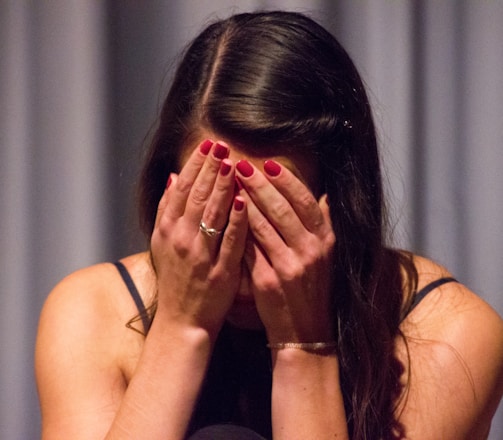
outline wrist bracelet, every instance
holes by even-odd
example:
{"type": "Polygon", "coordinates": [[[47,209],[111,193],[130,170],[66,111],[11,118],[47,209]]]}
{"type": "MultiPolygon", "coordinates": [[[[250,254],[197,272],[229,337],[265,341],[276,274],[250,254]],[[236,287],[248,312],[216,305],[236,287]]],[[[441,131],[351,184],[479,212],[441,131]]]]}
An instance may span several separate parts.
{"type": "Polygon", "coordinates": [[[313,342],[309,343],[295,342],[288,342],[268,343],[267,347],[271,349],[275,349],[279,350],[284,349],[299,349],[307,351],[311,351],[315,352],[320,351],[324,351],[328,349],[333,349],[337,348],[337,343],[334,341],[327,342],[313,342]]]}

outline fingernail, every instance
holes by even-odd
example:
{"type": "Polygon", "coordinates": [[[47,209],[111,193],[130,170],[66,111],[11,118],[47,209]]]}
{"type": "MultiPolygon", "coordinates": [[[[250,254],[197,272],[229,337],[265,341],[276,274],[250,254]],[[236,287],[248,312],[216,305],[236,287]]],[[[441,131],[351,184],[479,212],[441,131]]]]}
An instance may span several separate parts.
{"type": "Polygon", "coordinates": [[[200,146],[200,151],[203,155],[207,156],[213,144],[214,143],[210,140],[205,140],[200,146]]]}
{"type": "Polygon", "coordinates": [[[227,176],[229,173],[232,167],[230,160],[226,159],[225,159],[221,162],[220,169],[220,174],[223,176],[227,176]]]}
{"type": "Polygon", "coordinates": [[[241,160],[237,162],[236,167],[239,172],[242,176],[247,178],[253,175],[254,170],[252,166],[248,161],[244,160],[241,160]]]}
{"type": "Polygon", "coordinates": [[[272,160],[266,160],[264,163],[264,171],[270,176],[274,177],[279,175],[281,171],[281,166],[276,162],[272,160]]]}
{"type": "Polygon", "coordinates": [[[168,189],[172,182],[172,178],[171,174],[170,174],[166,184],[166,189],[168,189]]]}
{"type": "Polygon", "coordinates": [[[235,197],[234,202],[234,209],[239,212],[240,210],[241,212],[244,208],[244,200],[240,197],[235,197]]]}
{"type": "Polygon", "coordinates": [[[228,147],[217,143],[215,146],[213,154],[215,158],[219,159],[223,159],[227,157],[229,152],[229,151],[228,147]]]}

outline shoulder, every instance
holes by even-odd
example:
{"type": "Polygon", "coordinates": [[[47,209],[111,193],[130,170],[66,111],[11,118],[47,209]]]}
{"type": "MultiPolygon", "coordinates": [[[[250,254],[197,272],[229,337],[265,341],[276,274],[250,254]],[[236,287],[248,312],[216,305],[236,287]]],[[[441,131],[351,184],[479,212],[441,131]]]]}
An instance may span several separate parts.
{"type": "MultiPolygon", "coordinates": [[[[123,320],[124,315],[135,313],[136,309],[127,290],[127,287],[114,264],[110,263],[102,263],[78,270],[62,279],[49,294],[42,310],[41,319],[45,320],[49,314],[53,318],[58,317],[62,320],[65,316],[72,317],[73,321],[78,317],[81,321],[92,323],[99,326],[100,322],[108,323],[117,319],[123,320]]],[[[145,254],[137,254],[125,258],[122,261],[138,286],[142,296],[146,296],[146,281],[148,269],[145,263],[146,258],[145,254]]],[[[146,302],[149,298],[143,298],[146,302]]]]}
{"type": "MultiPolygon", "coordinates": [[[[428,336],[447,336],[452,334],[453,330],[467,327],[479,330],[472,336],[476,336],[489,327],[494,337],[499,338],[501,346],[503,334],[503,322],[498,314],[480,297],[460,282],[452,281],[441,285],[433,289],[407,317],[402,326],[405,333],[415,337],[428,336]]],[[[444,278],[455,278],[446,268],[424,257],[414,256],[413,260],[418,274],[418,283],[417,290],[419,291],[437,280],[444,278]]]]}
{"type": "MultiPolygon", "coordinates": [[[[450,282],[433,289],[407,317],[402,324],[402,330],[408,339],[441,341],[449,345],[466,358],[468,364],[472,359],[476,364],[482,359],[491,359],[502,367],[503,361],[503,321],[496,311],[486,302],[466,286],[459,282],[450,282]],[[479,357],[483,350],[487,350],[487,356],[479,357]]],[[[415,256],[414,260],[418,273],[418,290],[441,278],[454,276],[445,268],[426,258],[415,256]]]]}
{"type": "MultiPolygon", "coordinates": [[[[467,432],[466,438],[480,438],[488,427],[503,393],[503,322],[499,315],[484,301],[467,287],[458,282],[450,282],[433,289],[408,316],[400,326],[404,335],[409,358],[410,396],[416,407],[434,402],[444,418],[457,422],[460,432],[467,432]]],[[[432,261],[421,257],[413,257],[418,274],[418,291],[439,278],[452,277],[448,270],[432,261]]],[[[410,416],[410,404],[404,416],[410,416]]],[[[430,416],[430,426],[436,420],[430,416]]],[[[402,361],[406,359],[402,350],[402,361]]]]}
{"type": "MultiPolygon", "coordinates": [[[[59,282],[49,295],[41,312],[35,352],[35,370],[43,421],[43,429],[47,432],[67,432],[66,429],[90,429],[89,420],[112,420],[127,383],[128,374],[134,367],[134,360],[140,351],[143,338],[137,333],[126,329],[125,324],[138,313],[117,268],[112,263],[101,263],[72,273],[59,282]],[[102,414],[96,414],[97,407],[102,414]]],[[[145,269],[139,256],[132,256],[122,260],[136,277],[145,269]]],[[[106,428],[97,424],[94,428],[98,430],[106,428]]]]}
{"type": "MultiPolygon", "coordinates": [[[[130,334],[137,334],[126,329],[125,324],[138,313],[135,305],[116,267],[110,263],[103,263],[81,269],[67,276],[56,285],[47,298],[40,314],[36,348],[36,363],[37,373],[45,368],[50,370],[67,367],[80,356],[85,357],[81,364],[93,362],[119,368],[125,347],[124,340],[131,338],[130,334]]],[[[145,270],[141,254],[125,258],[123,262],[134,275],[132,279],[140,281],[140,291],[145,295],[145,284],[137,273],[145,270]]]]}
{"type": "Polygon", "coordinates": [[[67,325],[71,328],[86,324],[93,330],[99,331],[102,326],[118,316],[112,305],[118,297],[117,293],[123,290],[122,282],[116,268],[111,263],[102,263],[82,269],[67,276],[56,285],[47,298],[43,307],[40,319],[42,325],[49,321],[53,325],[67,325]]]}

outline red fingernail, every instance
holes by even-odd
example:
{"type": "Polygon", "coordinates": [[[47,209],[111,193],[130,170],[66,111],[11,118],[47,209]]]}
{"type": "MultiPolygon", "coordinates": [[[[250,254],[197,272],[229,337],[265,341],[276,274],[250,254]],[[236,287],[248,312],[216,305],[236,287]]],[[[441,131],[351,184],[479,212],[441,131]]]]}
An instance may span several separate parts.
{"type": "Polygon", "coordinates": [[[240,211],[242,211],[244,207],[244,199],[240,197],[235,197],[234,202],[234,209],[239,212],[240,211]]]}
{"type": "Polygon", "coordinates": [[[247,178],[253,175],[254,170],[252,166],[248,161],[244,160],[241,160],[237,162],[236,167],[239,172],[242,176],[247,178]]]}
{"type": "Polygon", "coordinates": [[[266,160],[264,163],[264,171],[270,176],[274,177],[279,175],[281,171],[281,166],[276,162],[272,160],[266,160]]]}
{"type": "Polygon", "coordinates": [[[214,143],[210,140],[205,140],[200,146],[200,151],[203,155],[207,156],[213,144],[214,143]]]}
{"type": "Polygon", "coordinates": [[[229,148],[226,146],[225,146],[218,143],[215,146],[215,148],[213,154],[215,158],[219,159],[223,159],[227,157],[229,152],[229,148]]]}
{"type": "Polygon", "coordinates": [[[171,174],[170,174],[166,184],[166,188],[167,190],[172,182],[172,178],[171,174]]]}
{"type": "Polygon", "coordinates": [[[220,169],[220,174],[223,176],[227,176],[229,173],[232,167],[232,162],[231,164],[230,160],[225,159],[221,162],[220,169]]]}

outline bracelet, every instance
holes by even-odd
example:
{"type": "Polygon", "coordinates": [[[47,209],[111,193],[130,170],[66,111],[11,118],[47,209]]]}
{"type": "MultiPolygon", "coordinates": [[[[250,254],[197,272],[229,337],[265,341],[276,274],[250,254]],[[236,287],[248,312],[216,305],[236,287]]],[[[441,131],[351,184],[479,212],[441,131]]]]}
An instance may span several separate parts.
{"type": "Polygon", "coordinates": [[[333,349],[337,348],[337,342],[333,341],[327,342],[313,342],[309,343],[295,342],[288,342],[268,343],[267,347],[271,349],[275,349],[279,350],[284,349],[299,349],[307,351],[311,351],[315,352],[324,351],[328,349],[333,349]]]}

